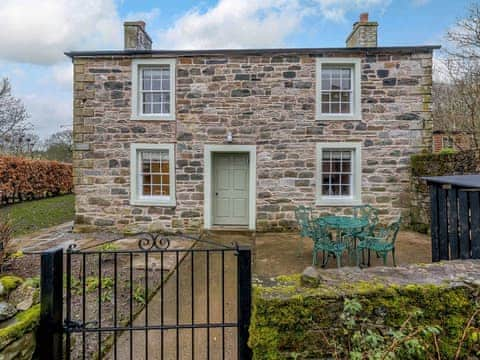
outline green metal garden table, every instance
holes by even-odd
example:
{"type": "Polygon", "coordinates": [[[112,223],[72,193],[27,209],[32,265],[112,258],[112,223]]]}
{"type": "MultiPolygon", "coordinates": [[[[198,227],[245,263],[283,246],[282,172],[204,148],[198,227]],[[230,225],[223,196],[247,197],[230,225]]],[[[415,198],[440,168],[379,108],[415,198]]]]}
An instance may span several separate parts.
{"type": "MultiPolygon", "coordinates": [[[[368,219],[364,218],[347,216],[340,216],[333,215],[329,216],[320,217],[324,222],[328,228],[334,230],[336,233],[335,241],[343,241],[344,234],[350,234],[356,230],[360,230],[369,225],[368,219]]],[[[347,244],[347,248],[350,256],[351,257],[355,255],[355,243],[356,239],[353,238],[351,243],[347,244]]]]}

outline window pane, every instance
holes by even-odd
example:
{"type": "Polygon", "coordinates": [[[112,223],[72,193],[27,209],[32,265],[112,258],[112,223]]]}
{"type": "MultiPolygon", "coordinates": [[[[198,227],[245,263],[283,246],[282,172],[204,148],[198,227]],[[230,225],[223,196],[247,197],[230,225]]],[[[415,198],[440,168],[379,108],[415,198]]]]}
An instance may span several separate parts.
{"type": "Polygon", "coordinates": [[[339,78],[337,79],[333,79],[332,82],[331,89],[334,90],[340,90],[340,86],[341,82],[339,78]]]}
{"type": "Polygon", "coordinates": [[[162,184],[165,185],[169,185],[170,182],[169,175],[163,175],[161,176],[162,180],[162,184]]]}
{"type": "Polygon", "coordinates": [[[344,102],[350,102],[350,95],[352,95],[348,92],[341,92],[340,95],[341,93],[340,97],[341,95],[341,101],[344,102]]]}
{"type": "Polygon", "coordinates": [[[170,194],[170,189],[168,185],[164,185],[163,187],[162,185],[162,195],[165,196],[169,196],[170,194]]]}
{"type": "Polygon", "coordinates": [[[143,102],[145,103],[149,103],[153,101],[153,94],[151,93],[144,93],[143,96],[143,102]]]}
{"type": "Polygon", "coordinates": [[[341,175],[341,184],[344,185],[349,185],[350,183],[350,181],[351,175],[341,175]]]}
{"type": "Polygon", "coordinates": [[[331,113],[335,114],[341,112],[339,111],[340,105],[339,103],[338,103],[332,103],[331,106],[331,113]]]}
{"type": "Polygon", "coordinates": [[[148,185],[152,184],[151,183],[151,176],[149,175],[144,175],[143,178],[143,184],[148,185]]]}
{"type": "Polygon", "coordinates": [[[330,162],[328,162],[324,161],[323,163],[322,161],[322,170],[325,174],[325,172],[330,172],[330,162]]]}
{"type": "Polygon", "coordinates": [[[322,93],[322,102],[329,102],[330,100],[330,93],[322,93]]]}
{"type": "Polygon", "coordinates": [[[344,196],[349,196],[351,195],[351,191],[350,191],[351,189],[350,185],[342,185],[341,188],[341,195],[344,196]]]}
{"type": "Polygon", "coordinates": [[[162,113],[162,105],[159,103],[154,103],[153,106],[153,113],[157,114],[162,113]]]}
{"type": "Polygon", "coordinates": [[[151,88],[151,82],[150,78],[143,78],[142,87],[143,90],[150,90],[151,88]]]}
{"type": "Polygon", "coordinates": [[[322,113],[330,113],[330,107],[329,105],[331,104],[327,103],[322,103],[322,113]]]}
{"type": "Polygon", "coordinates": [[[163,79],[161,89],[164,90],[170,90],[170,79],[168,78],[164,80],[163,79]]]}
{"type": "Polygon", "coordinates": [[[150,196],[151,194],[151,189],[150,185],[144,185],[142,188],[142,195],[145,196],[150,196]]]}
{"type": "Polygon", "coordinates": [[[154,185],[153,187],[152,185],[152,195],[154,196],[158,196],[162,195],[161,188],[161,186],[154,185]]]}
{"type": "Polygon", "coordinates": [[[350,113],[350,104],[348,103],[342,103],[341,106],[341,113],[350,113]]]}
{"type": "Polygon", "coordinates": [[[143,113],[146,114],[151,114],[152,112],[152,104],[148,103],[144,104],[143,105],[143,113]]]}
{"type": "Polygon", "coordinates": [[[342,89],[345,90],[350,90],[351,88],[351,81],[349,77],[348,79],[342,78],[342,89]]]}
{"type": "Polygon", "coordinates": [[[171,113],[170,112],[170,104],[168,102],[164,102],[163,104],[162,102],[162,107],[161,112],[165,114],[171,113]]]}
{"type": "Polygon", "coordinates": [[[152,90],[161,90],[162,88],[162,83],[160,79],[153,79],[152,82],[152,90]]]}
{"type": "Polygon", "coordinates": [[[338,92],[332,92],[331,95],[331,101],[334,102],[339,102],[340,100],[340,93],[338,92]]]}

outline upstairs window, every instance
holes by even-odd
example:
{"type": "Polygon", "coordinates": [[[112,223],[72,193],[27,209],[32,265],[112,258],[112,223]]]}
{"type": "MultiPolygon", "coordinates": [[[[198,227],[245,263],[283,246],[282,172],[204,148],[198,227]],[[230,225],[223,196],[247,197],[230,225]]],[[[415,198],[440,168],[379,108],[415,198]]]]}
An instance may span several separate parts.
{"type": "Polygon", "coordinates": [[[317,113],[316,115],[318,120],[361,120],[360,94],[361,90],[360,83],[360,59],[317,58],[317,88],[317,113]]]}
{"type": "Polygon", "coordinates": [[[361,203],[361,147],[360,143],[355,143],[340,142],[336,143],[317,143],[317,205],[353,205],[361,203]]]}
{"type": "Polygon", "coordinates": [[[132,61],[132,119],[137,120],[175,120],[175,60],[167,59],[138,59],[132,61]]]}
{"type": "Polygon", "coordinates": [[[131,144],[131,203],[135,205],[175,205],[174,159],[174,148],[173,144],[131,144]]]}

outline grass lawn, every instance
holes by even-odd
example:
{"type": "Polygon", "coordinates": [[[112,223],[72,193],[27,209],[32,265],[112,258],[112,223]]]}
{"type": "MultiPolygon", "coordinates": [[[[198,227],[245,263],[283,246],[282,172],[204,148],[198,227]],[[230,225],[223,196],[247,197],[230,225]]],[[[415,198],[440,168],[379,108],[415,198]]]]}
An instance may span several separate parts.
{"type": "Polygon", "coordinates": [[[8,213],[13,223],[14,229],[14,236],[22,235],[38,231],[39,230],[73,220],[74,216],[74,195],[65,195],[51,198],[25,202],[12,205],[0,208],[0,213],[8,213]]]}

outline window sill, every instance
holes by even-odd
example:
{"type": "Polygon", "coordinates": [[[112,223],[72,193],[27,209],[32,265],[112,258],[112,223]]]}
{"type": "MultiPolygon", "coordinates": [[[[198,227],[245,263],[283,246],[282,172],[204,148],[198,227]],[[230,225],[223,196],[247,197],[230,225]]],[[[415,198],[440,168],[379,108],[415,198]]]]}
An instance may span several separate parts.
{"type": "Polygon", "coordinates": [[[130,120],[135,121],[174,121],[176,120],[175,116],[166,116],[150,115],[152,116],[146,115],[131,115],[130,120]]]}
{"type": "Polygon", "coordinates": [[[135,199],[131,199],[130,201],[130,205],[139,206],[148,206],[165,207],[169,207],[171,208],[176,207],[176,201],[175,199],[168,201],[149,200],[135,199]]]}
{"type": "Polygon", "coordinates": [[[315,118],[316,121],[362,121],[362,117],[358,115],[317,115],[315,118]]]}
{"type": "Polygon", "coordinates": [[[340,207],[349,206],[355,206],[362,205],[362,201],[357,199],[317,199],[315,205],[318,206],[340,207]]]}

